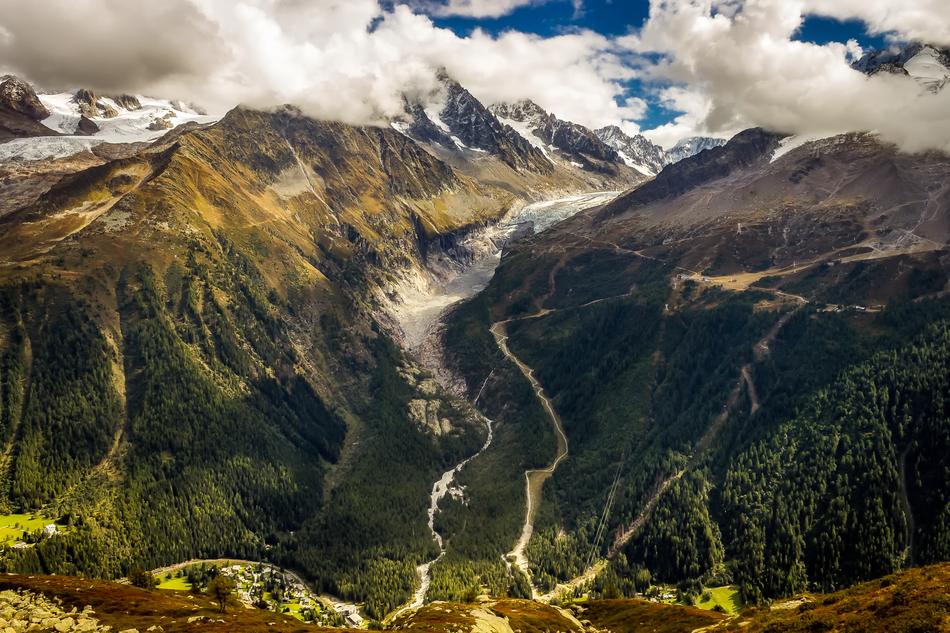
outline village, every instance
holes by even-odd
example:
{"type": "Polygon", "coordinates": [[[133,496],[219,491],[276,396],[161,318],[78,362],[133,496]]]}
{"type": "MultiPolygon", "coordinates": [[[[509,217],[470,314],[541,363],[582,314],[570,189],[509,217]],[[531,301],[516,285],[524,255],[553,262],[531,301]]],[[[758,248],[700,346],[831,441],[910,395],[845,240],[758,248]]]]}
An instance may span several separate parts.
{"type": "Polygon", "coordinates": [[[235,598],[246,608],[264,609],[293,616],[304,622],[328,626],[364,627],[365,622],[356,606],[337,601],[327,596],[320,596],[311,591],[297,574],[267,563],[221,559],[217,560],[191,561],[154,571],[159,590],[200,591],[211,579],[220,574],[232,579],[235,584],[235,598]]]}

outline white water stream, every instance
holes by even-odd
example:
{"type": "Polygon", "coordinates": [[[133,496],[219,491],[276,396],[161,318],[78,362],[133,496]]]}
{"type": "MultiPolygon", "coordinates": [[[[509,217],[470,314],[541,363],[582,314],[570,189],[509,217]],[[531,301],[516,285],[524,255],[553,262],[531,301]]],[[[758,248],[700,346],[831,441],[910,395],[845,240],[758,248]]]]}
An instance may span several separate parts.
{"type": "MultiPolygon", "coordinates": [[[[404,346],[410,350],[417,350],[434,333],[441,318],[449,307],[476,294],[487,286],[501,260],[502,251],[507,243],[530,223],[533,232],[538,233],[583,210],[604,204],[616,197],[621,192],[595,192],[575,195],[528,205],[512,212],[496,225],[485,229],[470,238],[466,246],[474,255],[473,261],[462,270],[455,271],[439,284],[417,279],[410,280],[399,289],[400,303],[393,308],[394,315],[404,334],[404,346]]],[[[431,567],[445,555],[444,539],[435,528],[435,519],[441,501],[449,494],[461,494],[461,490],[453,486],[456,475],[469,463],[489,448],[493,439],[492,421],[482,416],[488,428],[487,440],[479,451],[446,472],[433,484],[428,512],[428,525],[434,541],[441,551],[437,557],[416,567],[421,581],[412,601],[395,612],[391,618],[407,610],[419,608],[424,604],[431,582],[431,567]]]]}

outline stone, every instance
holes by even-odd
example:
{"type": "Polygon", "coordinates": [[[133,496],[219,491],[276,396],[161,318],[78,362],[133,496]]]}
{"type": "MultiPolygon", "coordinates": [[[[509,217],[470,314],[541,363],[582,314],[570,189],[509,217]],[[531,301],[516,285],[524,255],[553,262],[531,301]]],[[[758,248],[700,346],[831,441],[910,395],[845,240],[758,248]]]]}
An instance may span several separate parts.
{"type": "Polygon", "coordinates": [[[97,621],[89,618],[80,617],[76,624],[74,630],[80,633],[84,633],[92,631],[95,631],[98,627],[97,621]]]}
{"type": "Polygon", "coordinates": [[[75,620],[71,617],[67,617],[57,622],[53,626],[53,628],[60,633],[65,633],[73,629],[75,624],[75,620]]]}

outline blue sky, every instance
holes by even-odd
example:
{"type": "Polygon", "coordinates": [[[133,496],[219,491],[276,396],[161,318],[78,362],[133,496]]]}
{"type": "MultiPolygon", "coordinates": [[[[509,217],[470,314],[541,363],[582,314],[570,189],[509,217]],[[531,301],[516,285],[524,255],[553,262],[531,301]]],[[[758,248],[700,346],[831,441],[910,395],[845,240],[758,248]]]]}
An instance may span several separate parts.
{"type": "MultiPolygon", "coordinates": [[[[582,11],[576,12],[572,2],[565,0],[549,0],[548,2],[522,7],[503,17],[481,19],[462,17],[432,18],[438,26],[451,29],[463,37],[477,28],[493,34],[514,30],[546,37],[578,29],[589,29],[602,34],[612,36],[624,35],[642,26],[649,13],[649,0],[584,0],[582,11]]],[[[885,47],[886,43],[882,36],[868,34],[864,24],[856,20],[843,22],[829,18],[811,16],[806,19],[797,39],[820,44],[856,40],[864,49],[885,47]]],[[[677,114],[662,107],[638,81],[627,83],[627,95],[641,97],[649,103],[650,108],[645,119],[639,122],[643,129],[650,129],[668,122],[677,114]]]]}

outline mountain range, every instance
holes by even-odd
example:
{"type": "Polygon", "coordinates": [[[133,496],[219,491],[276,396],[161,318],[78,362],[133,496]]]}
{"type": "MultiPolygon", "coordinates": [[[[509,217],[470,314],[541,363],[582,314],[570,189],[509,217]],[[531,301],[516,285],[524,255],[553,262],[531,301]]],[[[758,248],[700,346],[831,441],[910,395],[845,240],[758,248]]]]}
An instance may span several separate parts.
{"type": "MultiPolygon", "coordinates": [[[[292,105],[266,110],[238,106],[219,118],[177,101],[79,91],[47,94],[12,76],[0,81],[0,395],[0,571],[22,574],[24,588],[45,573],[64,596],[76,591],[63,576],[140,580],[147,569],[198,570],[228,557],[294,571],[331,610],[419,630],[622,630],[645,617],[673,631],[707,627],[767,630],[832,621],[861,599],[899,620],[918,586],[930,591],[950,558],[950,414],[950,156],[940,152],[906,153],[868,131],[793,142],[781,131],[751,128],[726,141],[696,137],[667,150],[615,126],[592,131],[525,101],[486,105],[443,71],[432,94],[404,98],[401,115],[375,127],[314,119],[292,105]],[[636,597],[733,609],[730,617],[621,599],[636,597]],[[411,346],[406,324],[429,319],[411,346]],[[835,597],[795,598],[819,590],[835,597]]],[[[946,85],[947,51],[924,46],[863,57],[861,71],[908,73],[929,91],[946,85]]],[[[947,615],[935,600],[912,613],[927,625],[947,615]]],[[[282,609],[272,585],[244,601],[282,609]]],[[[127,591],[105,583],[93,586],[96,599],[127,591]]],[[[181,596],[154,604],[177,614],[181,596]]]]}

